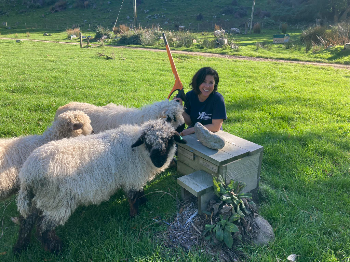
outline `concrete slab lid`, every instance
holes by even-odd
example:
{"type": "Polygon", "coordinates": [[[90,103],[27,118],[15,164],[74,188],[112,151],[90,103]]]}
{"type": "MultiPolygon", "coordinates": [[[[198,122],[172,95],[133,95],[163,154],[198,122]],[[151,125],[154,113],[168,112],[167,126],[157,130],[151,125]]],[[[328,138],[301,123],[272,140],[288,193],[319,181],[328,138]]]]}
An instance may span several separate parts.
{"type": "Polygon", "coordinates": [[[197,197],[204,194],[209,189],[213,187],[213,181],[212,176],[204,171],[200,170],[199,170],[192,173],[188,175],[184,176],[183,176],[177,179],[178,184],[180,185],[192,194],[197,197]]]}
{"type": "Polygon", "coordinates": [[[178,146],[183,148],[196,154],[217,165],[223,165],[242,158],[246,156],[260,152],[263,148],[263,147],[246,140],[230,134],[224,131],[220,131],[216,133],[225,140],[226,144],[222,149],[218,150],[209,149],[199,142],[195,134],[192,134],[184,137],[188,144],[178,144],[178,146]]]}

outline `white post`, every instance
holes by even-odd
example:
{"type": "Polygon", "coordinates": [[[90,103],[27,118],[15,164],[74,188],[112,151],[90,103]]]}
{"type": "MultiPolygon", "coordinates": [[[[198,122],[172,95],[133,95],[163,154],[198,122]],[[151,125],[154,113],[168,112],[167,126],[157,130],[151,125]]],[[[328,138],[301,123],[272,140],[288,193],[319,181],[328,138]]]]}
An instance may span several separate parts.
{"type": "Polygon", "coordinates": [[[137,26],[137,11],[136,4],[136,0],[133,1],[134,7],[134,27],[136,30],[137,26]]]}
{"type": "Polygon", "coordinates": [[[251,15],[250,28],[250,32],[251,32],[253,20],[254,8],[255,4],[255,0],[253,0],[252,10],[251,15]]]}

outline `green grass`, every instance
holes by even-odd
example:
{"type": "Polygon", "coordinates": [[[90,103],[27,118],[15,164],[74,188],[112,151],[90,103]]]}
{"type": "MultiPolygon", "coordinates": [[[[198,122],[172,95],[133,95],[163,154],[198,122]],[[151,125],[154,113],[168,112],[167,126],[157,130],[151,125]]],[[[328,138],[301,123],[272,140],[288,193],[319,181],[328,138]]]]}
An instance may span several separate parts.
{"type": "MultiPolygon", "coordinates": [[[[260,214],[270,222],[275,231],[276,241],[267,247],[239,246],[247,255],[247,261],[285,261],[289,254],[298,254],[298,261],[348,261],[350,257],[350,177],[350,135],[349,88],[350,74],[348,70],[303,65],[233,60],[173,54],[178,71],[186,91],[193,74],[202,66],[211,66],[219,71],[220,79],[219,90],[225,98],[228,116],[224,124],[225,131],[264,146],[264,152],[260,185],[260,214]]],[[[173,85],[174,79],[165,53],[106,47],[82,48],[78,46],[26,41],[20,44],[12,40],[0,40],[0,137],[7,137],[42,133],[50,124],[58,107],[72,101],[77,101],[103,105],[111,102],[127,106],[138,107],[165,99],[173,85]],[[107,60],[98,56],[98,52],[116,56],[114,60],[107,60]]],[[[38,242],[34,238],[29,249],[16,259],[10,251],[17,238],[18,227],[9,219],[18,215],[14,197],[0,203],[0,261],[7,261],[207,261],[215,259],[196,250],[189,252],[164,248],[157,235],[166,231],[166,225],[154,222],[154,218],[171,222],[176,213],[176,201],[169,195],[155,192],[161,190],[179,198],[179,187],[176,182],[178,175],[175,170],[171,169],[163,173],[146,187],[149,200],[135,219],[128,219],[128,204],[122,192],[118,192],[108,201],[98,206],[80,207],[64,226],[58,227],[57,232],[65,244],[65,250],[60,256],[53,256],[42,250],[38,242]]]]}
{"type": "MultiPolygon", "coordinates": [[[[217,48],[204,48],[202,44],[204,40],[215,41],[214,32],[191,33],[191,38],[197,40],[197,44],[194,44],[190,47],[178,47],[174,45],[170,46],[172,50],[179,50],[193,52],[198,52],[213,53],[236,56],[241,56],[276,59],[299,61],[330,63],[350,65],[350,50],[345,50],[343,46],[336,46],[328,48],[322,48],[318,46],[311,48],[311,50],[307,50],[305,45],[300,43],[300,38],[301,30],[294,30],[290,32],[290,42],[286,44],[273,44],[273,35],[279,32],[276,30],[266,29],[260,34],[235,35],[229,34],[226,36],[229,43],[234,43],[238,45],[238,49],[233,49],[229,46],[217,48]]],[[[0,28],[0,38],[24,39],[33,40],[45,40],[49,41],[73,43],[77,44],[80,42],[79,38],[69,39],[66,31],[34,29],[13,29],[9,30],[0,28]],[[44,36],[43,33],[50,33],[52,36],[44,36]]],[[[147,46],[150,48],[165,49],[163,40],[159,39],[153,46],[147,46]]],[[[96,32],[82,30],[83,35],[94,37],[96,32]]],[[[103,45],[118,45],[117,41],[113,40],[106,40],[103,45]]],[[[92,44],[101,45],[101,43],[91,40],[92,44]]],[[[171,36],[169,32],[165,31],[169,40],[171,36]]],[[[85,47],[87,43],[84,38],[83,44],[85,47]]],[[[136,45],[133,47],[141,47],[136,45]]]]}

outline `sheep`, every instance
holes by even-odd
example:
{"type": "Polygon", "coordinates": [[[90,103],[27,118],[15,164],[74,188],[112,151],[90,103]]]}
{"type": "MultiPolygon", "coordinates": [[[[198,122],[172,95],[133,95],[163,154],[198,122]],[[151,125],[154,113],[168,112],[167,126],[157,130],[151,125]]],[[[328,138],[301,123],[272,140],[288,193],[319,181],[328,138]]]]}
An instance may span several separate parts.
{"type": "Polygon", "coordinates": [[[140,109],[134,108],[129,108],[111,103],[104,106],[96,106],[88,103],[72,102],[61,107],[56,112],[56,116],[63,112],[70,110],[80,110],[86,113],[90,117],[92,126],[96,134],[97,134],[103,131],[116,128],[123,124],[141,124],[152,119],[167,118],[171,123],[178,133],[184,130],[185,124],[182,114],[184,110],[182,105],[175,100],[164,100],[150,105],[146,105],[140,109]]]}
{"type": "Polygon", "coordinates": [[[58,225],[64,225],[76,208],[82,205],[99,204],[103,201],[107,201],[118,189],[123,189],[126,194],[130,207],[130,216],[134,217],[138,212],[138,207],[145,184],[167,168],[174,156],[176,149],[175,142],[186,143],[168,122],[161,119],[148,121],[142,125],[123,125],[116,129],[108,130],[92,136],[80,137],[51,142],[36,149],[25,162],[19,174],[20,182],[20,189],[17,199],[17,206],[21,216],[21,222],[18,241],[12,250],[17,254],[29,245],[30,233],[37,220],[37,238],[41,241],[44,248],[49,251],[55,253],[60,251],[62,245],[54,230],[58,225]]]}
{"type": "Polygon", "coordinates": [[[93,130],[91,126],[89,117],[81,111],[70,111],[59,115],[49,128],[41,135],[33,135],[10,138],[6,138],[0,139],[0,200],[4,200],[17,192],[19,188],[18,174],[20,169],[25,161],[34,149],[50,141],[59,139],[91,134],[93,130]]]}

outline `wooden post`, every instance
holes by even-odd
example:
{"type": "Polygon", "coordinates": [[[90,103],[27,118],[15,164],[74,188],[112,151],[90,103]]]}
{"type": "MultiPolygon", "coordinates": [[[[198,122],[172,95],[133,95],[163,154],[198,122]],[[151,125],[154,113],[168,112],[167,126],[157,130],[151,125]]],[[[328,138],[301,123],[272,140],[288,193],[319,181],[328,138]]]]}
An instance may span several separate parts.
{"type": "Polygon", "coordinates": [[[82,48],[83,47],[82,42],[82,33],[80,31],[80,48],[82,48]]]}

